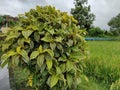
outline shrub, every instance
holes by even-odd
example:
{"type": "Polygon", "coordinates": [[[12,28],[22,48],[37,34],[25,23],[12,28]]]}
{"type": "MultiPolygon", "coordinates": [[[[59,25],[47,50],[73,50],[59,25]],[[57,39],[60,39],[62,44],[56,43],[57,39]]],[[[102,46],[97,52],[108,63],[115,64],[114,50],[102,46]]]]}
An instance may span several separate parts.
{"type": "MultiPolygon", "coordinates": [[[[67,15],[67,13],[56,10],[54,7],[48,6],[43,7],[37,6],[36,9],[32,9],[28,12],[22,15],[19,15],[19,22],[6,33],[6,37],[2,46],[2,48],[3,54],[1,58],[2,62],[2,66],[6,65],[9,61],[9,66],[13,68],[17,67],[22,68],[19,70],[21,71],[25,71],[21,69],[25,69],[28,73],[29,74],[27,80],[27,86],[37,90],[67,90],[75,89],[80,82],[80,77],[82,74],[82,65],[83,61],[86,57],[85,42],[84,38],[80,35],[84,33],[84,31],[80,30],[78,26],[76,26],[77,21],[71,16],[67,15]]],[[[23,79],[22,82],[20,83],[23,83],[23,79]]]]}

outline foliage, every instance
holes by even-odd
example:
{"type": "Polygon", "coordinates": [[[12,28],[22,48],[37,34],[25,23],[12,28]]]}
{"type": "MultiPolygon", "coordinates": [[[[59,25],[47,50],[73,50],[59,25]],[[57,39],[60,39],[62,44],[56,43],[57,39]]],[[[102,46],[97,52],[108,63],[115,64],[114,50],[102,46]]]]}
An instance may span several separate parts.
{"type": "MultiPolygon", "coordinates": [[[[91,41],[93,42],[88,42],[89,46],[89,49],[91,53],[90,54],[90,60],[86,60],[85,62],[86,64],[86,68],[84,68],[84,74],[88,76],[89,79],[92,79],[98,83],[100,83],[107,87],[108,89],[109,90],[110,90],[110,87],[113,82],[114,87],[115,85],[115,88],[117,84],[115,84],[114,86],[114,82],[120,78],[120,64],[119,66],[120,60],[119,61],[120,57],[119,51],[120,51],[119,45],[120,47],[120,42],[116,41],[91,41]]],[[[117,90],[116,88],[115,90],[117,90]]]]}
{"type": "Polygon", "coordinates": [[[110,30],[112,31],[114,35],[120,35],[120,14],[116,15],[118,16],[112,18],[108,23],[109,27],[110,25],[110,30]]]}
{"type": "Polygon", "coordinates": [[[15,26],[15,24],[18,20],[18,18],[17,17],[13,17],[9,15],[0,15],[0,29],[2,26],[6,26],[6,24],[10,27],[11,25],[11,28],[14,24],[15,26]]]}
{"type": "Polygon", "coordinates": [[[113,33],[110,31],[104,30],[99,27],[91,27],[87,35],[87,36],[94,37],[109,37],[113,36],[113,33]]]}
{"type": "Polygon", "coordinates": [[[102,28],[97,27],[93,28],[91,28],[89,32],[89,35],[93,37],[103,37],[104,35],[104,31],[100,29],[102,28]]]}
{"type": "Polygon", "coordinates": [[[104,34],[108,36],[113,36],[113,33],[110,31],[105,30],[104,34]]]}
{"type": "Polygon", "coordinates": [[[88,32],[94,20],[95,16],[94,14],[90,12],[91,10],[90,9],[90,5],[87,5],[87,0],[75,0],[74,2],[75,6],[76,7],[71,9],[71,14],[73,15],[76,20],[78,20],[78,26],[79,24],[82,29],[86,29],[88,32]]]}
{"type": "Polygon", "coordinates": [[[56,10],[54,7],[48,6],[43,7],[37,6],[36,9],[32,9],[28,12],[19,16],[19,22],[13,27],[5,34],[6,37],[3,44],[2,43],[2,48],[3,54],[1,58],[2,62],[2,67],[8,63],[9,61],[9,65],[13,67],[19,67],[26,70],[30,73],[28,76],[27,81],[27,85],[32,88],[38,90],[70,90],[75,89],[80,82],[81,77],[83,68],[82,69],[83,61],[87,56],[87,52],[85,48],[86,43],[85,42],[84,38],[80,35],[84,33],[83,29],[81,31],[77,25],[76,27],[76,20],[71,16],[67,15],[67,13],[56,10]]]}
{"type": "Polygon", "coordinates": [[[15,69],[14,67],[14,80],[16,84],[16,85],[20,85],[22,81],[23,82],[27,82],[28,78],[30,73],[28,69],[24,68],[24,69],[20,67],[16,67],[15,69]],[[18,79],[18,77],[19,77],[19,78],[18,79]]]}

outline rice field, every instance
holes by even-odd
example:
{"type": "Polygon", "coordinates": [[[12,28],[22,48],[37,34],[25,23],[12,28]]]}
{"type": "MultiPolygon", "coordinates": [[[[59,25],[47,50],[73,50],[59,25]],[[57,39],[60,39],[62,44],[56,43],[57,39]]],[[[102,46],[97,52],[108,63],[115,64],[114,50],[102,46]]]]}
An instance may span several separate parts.
{"type": "Polygon", "coordinates": [[[92,80],[93,85],[90,86],[90,88],[95,88],[95,87],[97,88],[93,90],[120,90],[120,84],[116,87],[119,87],[119,89],[110,89],[111,85],[115,83],[115,81],[120,79],[120,41],[88,41],[87,44],[88,44],[88,48],[90,52],[90,59],[85,61],[86,63],[86,67],[84,71],[84,72],[88,77],[90,80],[91,82],[92,80]]]}

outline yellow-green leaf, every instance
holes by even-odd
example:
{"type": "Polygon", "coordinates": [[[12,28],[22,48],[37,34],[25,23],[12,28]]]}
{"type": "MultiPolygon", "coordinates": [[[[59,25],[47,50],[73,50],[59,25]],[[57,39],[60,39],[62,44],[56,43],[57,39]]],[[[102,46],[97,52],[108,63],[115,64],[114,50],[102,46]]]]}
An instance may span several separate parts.
{"type": "Polygon", "coordinates": [[[53,42],[53,40],[51,36],[46,36],[41,39],[41,40],[45,42],[53,42]]]}
{"type": "Polygon", "coordinates": [[[1,60],[6,60],[10,57],[6,54],[3,54],[1,57],[1,60]]]}
{"type": "Polygon", "coordinates": [[[40,68],[43,64],[44,62],[44,55],[39,55],[37,59],[37,63],[40,68]]]}
{"type": "Polygon", "coordinates": [[[22,34],[27,40],[28,38],[32,33],[34,31],[28,30],[24,30],[26,31],[22,31],[22,34]]]}
{"type": "Polygon", "coordinates": [[[52,50],[55,50],[56,46],[56,44],[54,43],[50,43],[50,46],[52,50]]]}
{"type": "Polygon", "coordinates": [[[46,49],[42,52],[46,52],[49,53],[52,58],[54,56],[54,52],[50,49],[46,49]]]}
{"type": "Polygon", "coordinates": [[[36,42],[39,42],[40,38],[40,36],[38,32],[35,32],[34,34],[34,38],[36,42]]]}
{"type": "Polygon", "coordinates": [[[52,67],[52,63],[53,65],[52,60],[46,60],[46,62],[48,69],[51,69],[52,67]]]}
{"type": "Polygon", "coordinates": [[[61,74],[61,71],[60,67],[56,67],[56,72],[57,74],[61,74]]]}
{"type": "Polygon", "coordinates": [[[61,64],[60,66],[61,72],[65,72],[66,66],[65,68],[65,64],[61,64]]]}
{"type": "Polygon", "coordinates": [[[72,75],[68,74],[67,75],[67,82],[69,87],[71,87],[73,82],[73,78],[72,75]]]}
{"type": "Polygon", "coordinates": [[[39,52],[37,51],[33,51],[31,55],[30,54],[30,59],[35,59],[39,54],[39,52]]]}
{"type": "Polygon", "coordinates": [[[17,45],[24,46],[24,38],[19,38],[21,39],[18,39],[17,43],[19,44],[17,45]]]}
{"type": "Polygon", "coordinates": [[[24,38],[24,42],[28,43],[29,45],[31,41],[30,38],[26,38],[28,39],[24,38]]]}
{"type": "Polygon", "coordinates": [[[58,37],[54,40],[57,42],[62,42],[63,38],[62,40],[62,37],[58,37]]]}
{"type": "Polygon", "coordinates": [[[9,48],[9,46],[12,44],[3,44],[2,47],[2,51],[4,51],[9,48]]]}
{"type": "Polygon", "coordinates": [[[10,33],[6,38],[5,40],[8,41],[11,39],[16,38],[20,35],[18,33],[10,32],[10,33]]]}
{"type": "Polygon", "coordinates": [[[41,54],[43,50],[42,48],[42,45],[40,45],[38,49],[38,50],[41,54]]]}
{"type": "Polygon", "coordinates": [[[18,66],[19,61],[19,57],[20,56],[16,55],[12,57],[12,65],[14,66],[18,66]]]}
{"type": "Polygon", "coordinates": [[[8,51],[7,54],[9,57],[17,54],[16,52],[12,51],[8,51]]]}
{"type": "Polygon", "coordinates": [[[23,49],[22,49],[19,54],[22,56],[25,63],[28,63],[29,61],[28,53],[23,49]]]}
{"type": "Polygon", "coordinates": [[[73,66],[71,62],[69,61],[67,61],[66,64],[66,70],[69,71],[73,68],[73,66]]]}
{"type": "Polygon", "coordinates": [[[19,53],[20,53],[21,47],[22,46],[18,46],[16,49],[16,52],[19,53]]]}
{"type": "Polygon", "coordinates": [[[7,65],[8,64],[8,60],[6,60],[1,63],[1,67],[4,68],[6,64],[7,65]]]}
{"type": "Polygon", "coordinates": [[[33,49],[34,47],[34,43],[31,39],[30,44],[30,49],[33,49]]]}
{"type": "Polygon", "coordinates": [[[58,75],[52,75],[50,83],[50,86],[51,88],[55,86],[57,83],[59,79],[58,75]]]}

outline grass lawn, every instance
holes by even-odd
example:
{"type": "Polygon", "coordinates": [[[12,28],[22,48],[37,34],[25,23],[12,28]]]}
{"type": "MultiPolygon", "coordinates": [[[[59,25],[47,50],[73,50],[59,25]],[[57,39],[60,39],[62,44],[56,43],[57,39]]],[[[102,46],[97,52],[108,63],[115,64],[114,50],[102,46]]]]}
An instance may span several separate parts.
{"type": "MultiPolygon", "coordinates": [[[[86,63],[86,67],[84,71],[85,71],[84,73],[89,77],[91,85],[92,83],[93,85],[89,86],[91,87],[89,88],[94,88],[94,90],[111,90],[110,89],[111,84],[115,82],[116,80],[120,79],[120,41],[87,41],[90,53],[90,59],[85,61],[86,63]],[[96,87],[96,89],[95,88],[96,87]]],[[[116,90],[120,90],[120,89],[114,89],[116,90]]],[[[90,90],[92,89],[88,89],[90,90]]]]}

